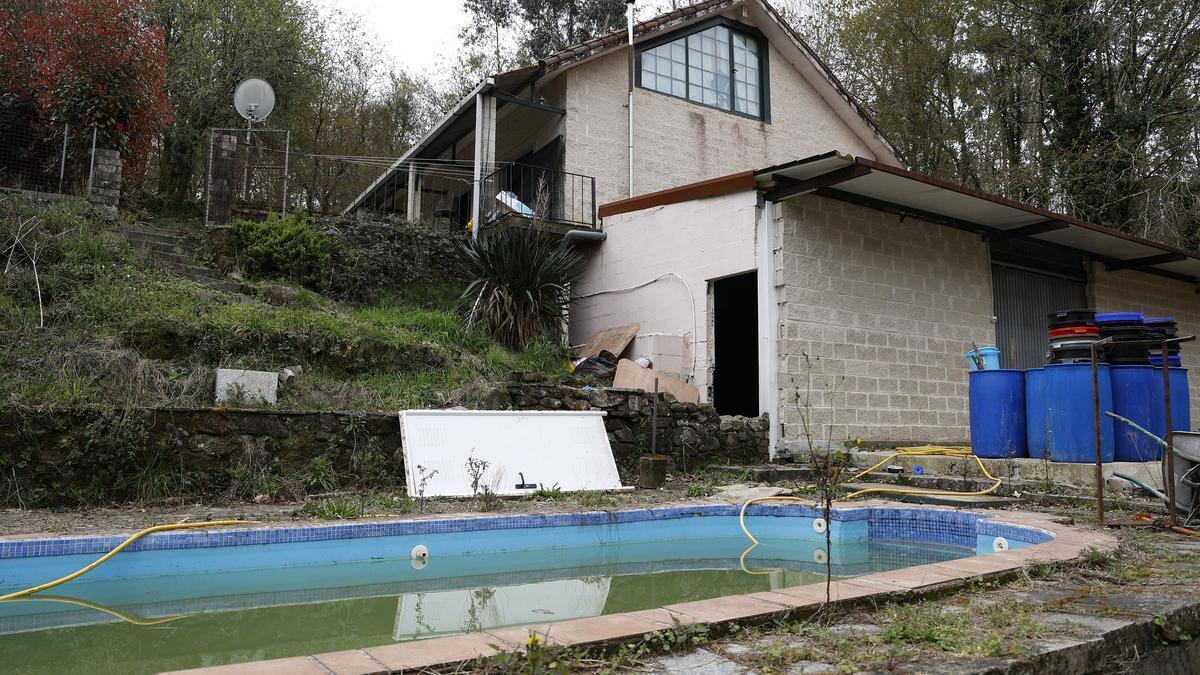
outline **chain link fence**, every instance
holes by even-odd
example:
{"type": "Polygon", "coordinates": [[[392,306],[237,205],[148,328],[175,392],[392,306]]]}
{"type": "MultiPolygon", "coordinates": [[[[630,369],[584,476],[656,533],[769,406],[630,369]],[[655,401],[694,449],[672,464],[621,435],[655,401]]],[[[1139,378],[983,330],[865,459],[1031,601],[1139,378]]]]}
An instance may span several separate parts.
{"type": "Polygon", "coordinates": [[[96,128],[76,126],[53,120],[0,111],[0,189],[55,194],[83,196],[89,194],[94,166],[96,128]]]}

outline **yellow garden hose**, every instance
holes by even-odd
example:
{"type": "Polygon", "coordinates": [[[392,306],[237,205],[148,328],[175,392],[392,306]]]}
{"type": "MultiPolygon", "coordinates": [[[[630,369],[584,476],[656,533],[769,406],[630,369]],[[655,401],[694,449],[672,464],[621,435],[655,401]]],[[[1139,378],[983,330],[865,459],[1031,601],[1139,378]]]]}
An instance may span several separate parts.
{"type": "Polygon", "coordinates": [[[745,524],[745,514],[748,506],[754,503],[768,501],[781,501],[798,502],[811,504],[814,500],[804,498],[783,496],[771,496],[769,497],[763,497],[753,498],[743,503],[739,515],[739,525],[742,531],[748,539],[753,543],[743,551],[739,558],[739,563],[743,571],[750,574],[768,574],[777,570],[769,570],[753,571],[745,567],[745,559],[746,555],[761,543],[750,533],[745,524]]]}
{"type": "Polygon", "coordinates": [[[979,496],[989,494],[1001,486],[1002,480],[991,475],[978,456],[974,455],[969,447],[961,446],[937,446],[927,445],[922,446],[897,448],[896,452],[857,474],[850,480],[856,480],[897,457],[916,456],[944,456],[974,459],[985,477],[993,481],[993,485],[983,490],[975,491],[945,491],[941,490],[893,487],[871,487],[848,494],[846,500],[863,495],[879,493],[918,495],[922,494],[948,496],[979,496]]]}
{"type": "Polygon", "coordinates": [[[108,614],[128,623],[140,626],[152,626],[162,624],[183,618],[189,615],[176,615],[155,619],[145,619],[122,612],[118,610],[85,600],[74,598],[58,596],[46,596],[42,595],[37,597],[22,597],[12,598],[5,601],[12,602],[40,602],[44,601],[70,604],[84,607],[108,614]]]}
{"type": "Polygon", "coordinates": [[[111,551],[87,566],[71,574],[56,580],[24,590],[0,596],[0,602],[13,600],[34,594],[66,583],[84,575],[106,562],[128,546],[144,536],[158,532],[174,530],[218,526],[252,524],[254,521],[236,520],[227,520],[192,523],[179,523],[149,527],[131,536],[111,551]]]}
{"type": "MultiPolygon", "coordinates": [[[[897,457],[908,456],[943,456],[967,458],[975,460],[984,476],[993,481],[993,485],[983,490],[970,492],[960,491],[950,491],[908,488],[880,487],[868,488],[851,493],[844,498],[849,499],[866,494],[880,493],[901,494],[931,494],[947,496],[977,496],[989,494],[1000,487],[1002,480],[991,475],[980,459],[972,453],[970,447],[962,446],[940,446],[926,445],[921,446],[897,448],[896,452],[855,475],[851,480],[856,480],[897,457]]],[[[751,541],[751,545],[742,552],[739,561],[743,571],[752,574],[766,574],[776,570],[752,571],[746,568],[744,560],[746,555],[760,544],[745,525],[745,514],[748,507],[756,502],[775,501],[798,502],[812,504],[814,500],[805,498],[782,496],[752,498],[742,504],[739,515],[739,526],[747,538],[751,541]]]]}

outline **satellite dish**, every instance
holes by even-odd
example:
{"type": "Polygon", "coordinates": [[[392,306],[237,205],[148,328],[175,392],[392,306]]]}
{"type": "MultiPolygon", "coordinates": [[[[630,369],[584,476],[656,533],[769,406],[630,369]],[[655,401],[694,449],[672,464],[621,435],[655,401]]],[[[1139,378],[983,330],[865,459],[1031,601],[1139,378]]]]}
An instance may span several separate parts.
{"type": "Polygon", "coordinates": [[[234,106],[240,115],[252,123],[262,123],[273,110],[275,103],[275,93],[270,84],[264,80],[257,78],[252,78],[242,81],[235,90],[234,99],[234,106]]]}

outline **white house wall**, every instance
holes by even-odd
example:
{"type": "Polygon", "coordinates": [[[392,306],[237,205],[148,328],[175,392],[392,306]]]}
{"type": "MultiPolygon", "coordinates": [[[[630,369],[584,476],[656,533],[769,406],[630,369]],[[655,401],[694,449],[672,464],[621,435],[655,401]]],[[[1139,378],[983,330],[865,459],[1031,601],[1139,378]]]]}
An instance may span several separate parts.
{"type": "MultiPolygon", "coordinates": [[[[635,88],[635,161],[634,196],[743,171],[758,169],[833,149],[873,158],[868,148],[773,46],[769,47],[771,122],[761,122],[641,88],[635,88]]],[[[618,51],[574,67],[566,72],[566,171],[594,176],[600,204],[628,197],[628,164],[627,51],[618,51]]]]}
{"type": "MultiPolygon", "coordinates": [[[[689,356],[695,355],[694,385],[700,388],[702,399],[707,400],[708,372],[708,281],[755,270],[756,195],[752,190],[739,193],[646,209],[603,219],[608,239],[588,255],[583,279],[575,286],[574,294],[578,296],[639,286],[669,272],[679,275],[684,280],[671,276],[634,291],[604,294],[575,301],[571,306],[570,336],[573,344],[585,343],[597,330],[637,322],[643,335],[658,333],[688,336],[689,356]]],[[[687,370],[691,371],[691,358],[685,358],[687,370]]]]}
{"type": "Polygon", "coordinates": [[[784,441],[797,442],[802,438],[803,401],[807,398],[810,429],[818,440],[961,442],[969,438],[966,353],[973,339],[981,345],[995,344],[988,248],[979,236],[936,224],[890,214],[818,196],[806,196],[782,204],[783,214],[776,224],[776,282],[780,285],[779,402],[784,441]]]}

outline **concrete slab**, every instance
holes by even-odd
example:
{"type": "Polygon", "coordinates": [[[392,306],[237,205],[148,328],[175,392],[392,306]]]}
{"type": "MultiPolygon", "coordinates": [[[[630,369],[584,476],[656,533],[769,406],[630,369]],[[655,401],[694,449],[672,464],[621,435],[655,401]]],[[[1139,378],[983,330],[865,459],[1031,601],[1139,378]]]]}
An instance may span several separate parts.
{"type": "Polygon", "coordinates": [[[277,395],[279,374],[274,372],[232,369],[217,369],[215,393],[215,401],[219,405],[242,402],[252,402],[272,404],[277,403],[277,395]]]}
{"type": "MultiPolygon", "coordinates": [[[[1020,458],[1016,459],[982,459],[983,464],[992,475],[1002,479],[1019,479],[1069,484],[1082,487],[1091,486],[1095,483],[1095,466],[1090,463],[1053,462],[1042,459],[1020,458]]],[[[906,474],[912,474],[915,466],[921,466],[924,474],[977,477],[981,477],[978,466],[973,459],[947,456],[902,456],[891,459],[888,463],[903,466],[906,474]]],[[[1110,477],[1114,471],[1139,477],[1161,475],[1159,462],[1114,462],[1103,465],[1105,477],[1110,477]]],[[[852,451],[851,456],[855,464],[864,468],[883,460],[893,453],[884,451],[852,451]]]]}
{"type": "Polygon", "coordinates": [[[705,649],[700,649],[684,654],[662,656],[651,660],[646,663],[646,673],[686,673],[690,675],[749,675],[752,671],[732,661],[705,649]]]}
{"type": "Polygon", "coordinates": [[[744,502],[749,500],[777,496],[791,493],[788,489],[776,487],[765,487],[748,486],[741,483],[718,487],[719,492],[712,498],[737,502],[744,502]]]}

